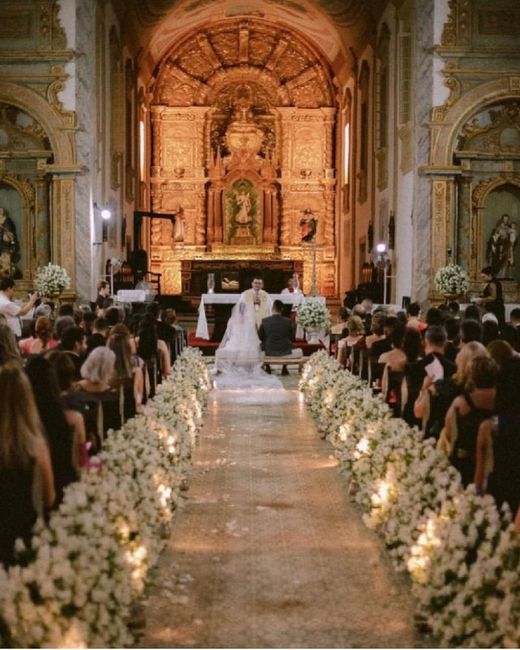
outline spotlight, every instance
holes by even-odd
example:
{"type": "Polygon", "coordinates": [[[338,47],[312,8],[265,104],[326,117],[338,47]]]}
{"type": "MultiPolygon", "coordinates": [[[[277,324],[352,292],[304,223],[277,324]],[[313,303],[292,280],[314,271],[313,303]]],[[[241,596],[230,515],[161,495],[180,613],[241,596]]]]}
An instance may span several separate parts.
{"type": "Polygon", "coordinates": [[[376,245],[376,251],[378,254],[382,254],[386,253],[387,248],[386,243],[382,242],[376,245]]]}
{"type": "Polygon", "coordinates": [[[107,220],[109,220],[110,219],[112,215],[111,210],[107,208],[103,208],[101,211],[101,215],[102,219],[107,220]]]}

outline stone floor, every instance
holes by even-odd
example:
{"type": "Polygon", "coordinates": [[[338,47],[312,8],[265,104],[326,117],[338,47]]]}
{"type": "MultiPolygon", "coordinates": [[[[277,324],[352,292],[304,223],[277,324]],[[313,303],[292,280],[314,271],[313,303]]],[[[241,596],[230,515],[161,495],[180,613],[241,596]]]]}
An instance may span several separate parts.
{"type": "Polygon", "coordinates": [[[413,630],[413,605],[406,582],[393,571],[379,539],[362,524],[358,510],[348,501],[346,488],[328,444],[318,437],[297,391],[295,376],[285,380],[290,400],[286,404],[254,405],[237,404],[213,394],[195,455],[192,484],[175,521],[171,538],[157,569],[156,579],[145,602],[146,627],[137,643],[141,647],[408,647],[420,644],[413,630]]]}

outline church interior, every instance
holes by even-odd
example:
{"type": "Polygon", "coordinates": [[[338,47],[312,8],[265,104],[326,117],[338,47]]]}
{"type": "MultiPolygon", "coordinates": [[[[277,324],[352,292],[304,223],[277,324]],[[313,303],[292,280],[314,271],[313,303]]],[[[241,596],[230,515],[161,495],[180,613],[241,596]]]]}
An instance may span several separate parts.
{"type": "MultiPolygon", "coordinates": [[[[432,279],[436,270],[451,260],[467,269],[473,290],[480,287],[479,272],[486,260],[486,243],[504,212],[515,222],[519,214],[519,51],[516,33],[517,8],[510,2],[407,1],[289,0],[93,1],[25,2],[1,4],[1,204],[17,230],[18,255],[4,258],[4,270],[14,272],[20,292],[30,290],[37,267],[51,261],[66,268],[72,280],[68,299],[90,300],[95,296],[96,282],[110,274],[111,260],[122,262],[133,280],[136,269],[151,275],[161,295],[196,300],[209,270],[247,278],[260,267],[275,284],[296,271],[307,294],[311,288],[313,246],[301,242],[300,221],[310,214],[316,219],[317,292],[335,302],[362,283],[383,283],[374,246],[385,242],[388,271],[388,303],[400,305],[404,296],[422,302],[440,300],[432,279]]],[[[505,290],[510,301],[517,303],[520,268],[515,260],[507,275],[505,290]]]]}
{"type": "Polygon", "coordinates": [[[517,647],[520,642],[520,449],[518,432],[520,395],[520,1],[505,0],[0,0],[0,529],[0,647],[517,647]],[[228,364],[253,365],[267,386],[219,387],[219,352],[228,344],[228,364]],[[55,465],[56,441],[47,422],[58,422],[70,438],[74,468],[66,482],[55,465]],[[289,350],[267,353],[264,322],[282,313],[290,323],[289,350]],[[442,416],[435,414],[436,384],[454,376],[442,416]],[[19,524],[25,502],[29,513],[16,543],[1,537],[19,524]],[[467,450],[459,447],[475,410],[479,419],[467,450]],[[9,447],[12,431],[28,431],[32,420],[35,434],[9,447]],[[248,338],[252,346],[229,350],[229,342],[248,338]],[[423,363],[412,389],[412,365],[423,363]],[[12,458],[34,450],[16,466],[12,458]],[[47,428],[47,444],[36,443],[47,428]]]}

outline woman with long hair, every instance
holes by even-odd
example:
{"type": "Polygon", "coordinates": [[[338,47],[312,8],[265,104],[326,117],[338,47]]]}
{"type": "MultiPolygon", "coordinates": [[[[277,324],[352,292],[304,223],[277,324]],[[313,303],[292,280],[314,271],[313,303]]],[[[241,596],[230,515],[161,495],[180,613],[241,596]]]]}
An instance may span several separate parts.
{"type": "Polygon", "coordinates": [[[130,340],[130,333],[127,327],[122,324],[118,324],[111,329],[107,342],[107,347],[113,351],[116,357],[115,361],[114,374],[111,381],[112,387],[121,392],[124,399],[123,418],[126,422],[126,420],[142,410],[143,390],[144,388],[143,383],[142,362],[137,356],[132,354],[132,350],[130,340]]]}
{"type": "Polygon", "coordinates": [[[50,319],[44,316],[40,316],[36,321],[35,326],[35,336],[32,340],[28,338],[22,349],[22,354],[26,355],[33,354],[40,354],[54,348],[58,345],[58,341],[53,338],[53,325],[50,319]]]}
{"type": "Polygon", "coordinates": [[[14,544],[16,539],[21,538],[27,545],[30,541],[33,526],[38,515],[42,516],[53,505],[55,497],[54,480],[49,451],[44,437],[30,383],[18,362],[12,361],[0,366],[0,461],[0,562],[6,567],[14,562],[14,544]]]}
{"type": "Polygon", "coordinates": [[[15,335],[7,324],[0,324],[0,365],[4,364],[10,361],[16,361],[21,362],[20,353],[17,344],[15,335]]]}
{"type": "Polygon", "coordinates": [[[41,356],[33,356],[28,359],[25,371],[30,380],[39,414],[50,450],[56,489],[56,505],[62,501],[64,488],[78,479],[77,460],[79,454],[74,439],[73,433],[65,415],[65,409],[61,396],[55,370],[48,360],[41,356]]]}

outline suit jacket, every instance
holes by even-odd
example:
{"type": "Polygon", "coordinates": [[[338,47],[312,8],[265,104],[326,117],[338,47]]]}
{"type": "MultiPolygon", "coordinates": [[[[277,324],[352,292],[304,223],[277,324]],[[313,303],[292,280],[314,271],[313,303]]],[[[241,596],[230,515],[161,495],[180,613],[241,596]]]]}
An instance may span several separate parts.
{"type": "Polygon", "coordinates": [[[290,355],[292,351],[293,329],[291,320],[280,315],[276,314],[263,319],[259,331],[259,336],[262,342],[262,348],[268,356],[283,356],[290,355]]]}

